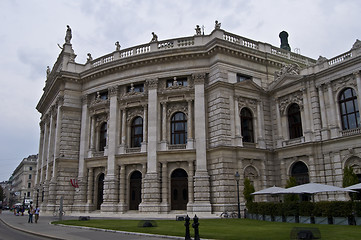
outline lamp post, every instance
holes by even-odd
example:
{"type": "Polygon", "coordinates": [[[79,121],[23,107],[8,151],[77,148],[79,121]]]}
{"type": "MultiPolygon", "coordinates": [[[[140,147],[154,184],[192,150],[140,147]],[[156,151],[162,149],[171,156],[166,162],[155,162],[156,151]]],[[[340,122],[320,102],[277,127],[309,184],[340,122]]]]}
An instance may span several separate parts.
{"type": "Polygon", "coordinates": [[[37,192],[36,203],[36,207],[38,207],[38,203],[39,193],[39,188],[37,188],[37,192]]]}
{"type": "Polygon", "coordinates": [[[24,193],[23,205],[22,212],[22,217],[24,215],[25,207],[25,203],[26,193],[24,193]]]}
{"type": "Polygon", "coordinates": [[[240,173],[239,175],[238,170],[235,174],[235,179],[237,183],[237,195],[238,207],[237,211],[238,209],[238,218],[242,217],[241,216],[240,211],[240,202],[239,191],[239,187],[240,173]]]}

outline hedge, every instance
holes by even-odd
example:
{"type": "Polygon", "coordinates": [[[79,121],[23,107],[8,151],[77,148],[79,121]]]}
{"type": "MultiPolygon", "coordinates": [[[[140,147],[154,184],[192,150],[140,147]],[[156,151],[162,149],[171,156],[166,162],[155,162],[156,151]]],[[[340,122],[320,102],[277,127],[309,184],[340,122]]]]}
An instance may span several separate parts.
{"type": "Polygon", "coordinates": [[[279,203],[259,202],[255,202],[247,204],[248,212],[249,213],[264,215],[279,216],[305,216],[328,217],[347,217],[355,215],[357,216],[361,216],[361,202],[341,201],[331,201],[326,202],[289,202],[279,203]]]}

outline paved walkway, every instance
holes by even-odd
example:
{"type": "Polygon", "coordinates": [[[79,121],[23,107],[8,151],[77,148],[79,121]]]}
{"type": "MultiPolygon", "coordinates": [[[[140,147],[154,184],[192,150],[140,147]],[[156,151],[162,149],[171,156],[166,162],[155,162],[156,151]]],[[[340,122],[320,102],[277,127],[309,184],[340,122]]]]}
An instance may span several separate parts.
{"type": "MultiPolygon", "coordinates": [[[[111,240],[115,239],[130,240],[153,240],[176,239],[184,239],[184,237],[177,237],[156,235],[136,233],[132,233],[116,231],[106,230],[97,230],[89,228],[80,227],[76,227],[62,226],[50,224],[50,222],[57,220],[57,218],[50,216],[45,216],[41,215],[37,224],[33,223],[28,223],[28,214],[24,214],[24,216],[15,216],[12,212],[8,211],[3,211],[0,215],[0,220],[5,224],[10,227],[17,230],[40,236],[46,237],[51,239],[72,240],[81,240],[104,239],[111,240]]],[[[78,217],[72,216],[67,216],[63,217],[64,220],[73,219],[78,219],[78,217]]],[[[99,217],[91,216],[91,218],[97,218],[99,217]]]]}

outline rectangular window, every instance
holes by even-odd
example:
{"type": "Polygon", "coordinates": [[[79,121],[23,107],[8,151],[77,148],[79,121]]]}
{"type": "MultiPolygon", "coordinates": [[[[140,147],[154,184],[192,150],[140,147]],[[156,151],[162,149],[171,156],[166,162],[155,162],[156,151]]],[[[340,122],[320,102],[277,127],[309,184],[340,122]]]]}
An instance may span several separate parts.
{"type": "Polygon", "coordinates": [[[30,167],[29,169],[31,172],[32,168],[32,167],[30,167]]]}
{"type": "Polygon", "coordinates": [[[27,196],[29,199],[30,195],[30,192],[27,192],[27,196]]]}
{"type": "Polygon", "coordinates": [[[32,175],[30,173],[29,175],[29,179],[32,179],[32,175]]]}
{"type": "Polygon", "coordinates": [[[31,188],[31,183],[28,183],[28,188],[31,188]]]}
{"type": "Polygon", "coordinates": [[[252,80],[252,77],[247,75],[239,74],[237,74],[237,82],[240,82],[248,80],[252,80]]]}

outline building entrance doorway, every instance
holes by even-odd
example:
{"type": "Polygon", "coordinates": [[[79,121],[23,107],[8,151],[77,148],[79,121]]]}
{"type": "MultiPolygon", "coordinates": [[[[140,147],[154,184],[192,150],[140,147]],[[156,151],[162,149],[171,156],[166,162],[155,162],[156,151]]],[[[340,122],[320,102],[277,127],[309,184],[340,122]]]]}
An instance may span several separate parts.
{"type": "Polygon", "coordinates": [[[175,169],[171,175],[171,209],[174,210],[185,210],[187,209],[188,197],[188,176],[185,170],[181,169],[175,169]]]}
{"type": "Polygon", "coordinates": [[[97,210],[100,210],[101,206],[101,205],[103,202],[103,198],[104,182],[104,173],[103,173],[99,175],[98,179],[98,183],[97,200],[97,210]]]}
{"type": "Polygon", "coordinates": [[[141,172],[137,171],[135,171],[131,174],[130,178],[130,182],[129,195],[130,198],[129,203],[129,210],[139,210],[139,205],[141,202],[141,188],[142,176],[141,172]]]}

